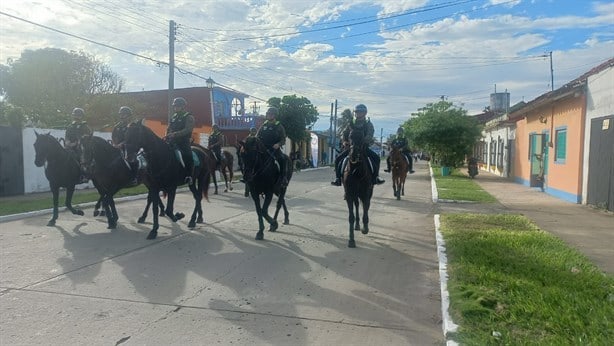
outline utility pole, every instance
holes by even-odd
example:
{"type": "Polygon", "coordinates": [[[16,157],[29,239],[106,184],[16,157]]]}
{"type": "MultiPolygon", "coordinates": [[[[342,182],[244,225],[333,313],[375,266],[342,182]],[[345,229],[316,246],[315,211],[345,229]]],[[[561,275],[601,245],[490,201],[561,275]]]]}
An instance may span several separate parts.
{"type": "Polygon", "coordinates": [[[259,109],[259,107],[257,107],[257,102],[259,101],[254,101],[253,103],[252,110],[252,114],[255,115],[258,113],[259,109]]]}
{"type": "Polygon", "coordinates": [[[174,46],[176,30],[176,24],[173,20],[169,20],[169,70],[168,93],[168,122],[170,125],[171,118],[173,113],[172,109],[172,103],[174,91],[174,66],[175,68],[174,59],[174,46]]]}
{"type": "MultiPolygon", "coordinates": [[[[336,149],[337,145],[337,98],[334,103],[334,112],[333,131],[333,148],[336,149]]],[[[336,154],[336,150],[332,153],[334,153],[333,157],[331,157],[331,159],[335,159],[337,155],[336,154]]]]}
{"type": "Polygon", "coordinates": [[[549,52],[550,63],[551,81],[551,91],[554,91],[553,71],[553,64],[552,55],[552,51],[549,52]]]}
{"type": "Polygon", "coordinates": [[[331,103],[330,120],[329,135],[329,139],[330,153],[329,157],[332,161],[334,154],[334,149],[335,149],[333,145],[333,115],[334,103],[331,103]]]}
{"type": "Polygon", "coordinates": [[[380,157],[383,157],[384,156],[383,151],[383,128],[381,128],[380,135],[380,157]]]}

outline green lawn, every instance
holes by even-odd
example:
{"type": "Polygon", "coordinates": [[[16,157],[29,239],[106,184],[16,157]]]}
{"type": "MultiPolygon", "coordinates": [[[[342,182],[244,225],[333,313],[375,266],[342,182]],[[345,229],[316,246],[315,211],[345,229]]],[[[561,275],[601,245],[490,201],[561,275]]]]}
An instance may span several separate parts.
{"type": "Polygon", "coordinates": [[[486,203],[496,202],[496,199],[485,191],[482,188],[466,175],[462,173],[457,169],[452,171],[451,175],[445,176],[441,176],[441,167],[433,165],[432,167],[435,180],[439,199],[462,201],[468,201],[486,203]]]}
{"type": "Polygon", "coordinates": [[[581,254],[565,245],[561,240],[539,229],[527,219],[520,215],[449,214],[441,216],[441,230],[445,240],[448,259],[448,289],[450,293],[450,314],[460,330],[451,338],[463,345],[609,345],[614,339],[614,279],[603,274],[581,254]]]}

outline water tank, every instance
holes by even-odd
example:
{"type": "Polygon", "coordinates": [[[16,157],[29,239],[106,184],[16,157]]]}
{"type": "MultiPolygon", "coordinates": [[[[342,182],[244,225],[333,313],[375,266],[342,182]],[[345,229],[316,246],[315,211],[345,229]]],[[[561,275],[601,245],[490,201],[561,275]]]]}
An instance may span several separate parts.
{"type": "Polygon", "coordinates": [[[504,113],[509,110],[510,102],[510,95],[507,91],[502,93],[490,93],[490,109],[496,113],[504,113]]]}

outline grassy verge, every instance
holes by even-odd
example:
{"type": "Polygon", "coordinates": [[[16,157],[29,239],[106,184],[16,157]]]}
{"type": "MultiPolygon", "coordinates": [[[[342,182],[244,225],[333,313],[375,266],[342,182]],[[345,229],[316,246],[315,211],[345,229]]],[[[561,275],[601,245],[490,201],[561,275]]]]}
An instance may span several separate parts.
{"type": "MultiPolygon", "coordinates": [[[[3,198],[0,204],[0,216],[15,214],[39,210],[49,209],[53,207],[53,203],[51,194],[34,194],[36,195],[17,196],[13,198],[9,197],[3,198]]],[[[76,190],[72,202],[73,205],[90,202],[94,202],[98,200],[99,196],[98,192],[92,188],[87,190],[76,190]]],[[[122,189],[114,196],[117,198],[147,193],[147,188],[143,185],[139,185],[134,187],[122,189]]],[[[59,206],[64,206],[65,196],[65,190],[61,190],[60,195],[59,206]]]]}
{"type": "Polygon", "coordinates": [[[469,201],[485,203],[491,203],[496,201],[496,199],[484,190],[470,178],[459,171],[459,169],[454,169],[450,175],[446,176],[441,176],[441,167],[433,165],[432,167],[434,176],[436,183],[439,198],[442,199],[462,201],[469,201]]]}
{"type": "Polygon", "coordinates": [[[449,214],[442,216],[442,232],[445,239],[448,258],[449,289],[451,302],[450,312],[455,323],[459,324],[459,330],[451,339],[466,345],[510,344],[521,345],[574,345],[578,344],[597,345],[611,344],[614,339],[614,279],[603,274],[581,254],[565,245],[561,240],[540,230],[526,218],[516,215],[449,214]]]}

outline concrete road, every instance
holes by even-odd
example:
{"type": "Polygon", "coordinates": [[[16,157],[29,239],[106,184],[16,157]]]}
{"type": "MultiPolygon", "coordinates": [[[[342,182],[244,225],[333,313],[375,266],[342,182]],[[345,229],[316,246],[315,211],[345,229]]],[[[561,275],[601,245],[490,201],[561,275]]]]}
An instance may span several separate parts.
{"type": "MultiPolygon", "coordinates": [[[[91,208],[85,209],[86,216],[80,217],[62,211],[56,227],[45,227],[50,215],[38,216],[0,224],[0,344],[5,345],[261,345],[430,345],[443,343],[438,271],[428,167],[420,162],[416,173],[408,178],[405,195],[400,202],[393,198],[389,175],[381,174],[388,182],[375,188],[369,235],[356,234],[357,249],[347,248],[348,232],[347,211],[342,188],[331,186],[332,168],[297,172],[290,184],[287,203],[290,210],[290,225],[282,225],[276,233],[266,232],[264,241],[256,241],[257,218],[252,200],[243,197],[243,184],[236,184],[234,192],[211,195],[210,203],[205,203],[205,223],[189,231],[186,219],[174,224],[161,218],[158,240],[145,240],[151,225],[135,223],[144,206],[144,200],[118,203],[120,218],[118,230],[107,231],[105,218],[93,218],[91,208]]],[[[192,202],[188,192],[178,195],[177,210],[190,214],[192,202]]]]}

